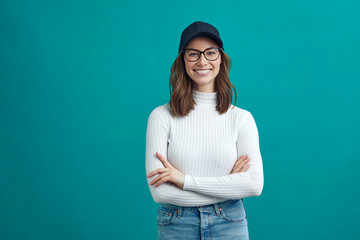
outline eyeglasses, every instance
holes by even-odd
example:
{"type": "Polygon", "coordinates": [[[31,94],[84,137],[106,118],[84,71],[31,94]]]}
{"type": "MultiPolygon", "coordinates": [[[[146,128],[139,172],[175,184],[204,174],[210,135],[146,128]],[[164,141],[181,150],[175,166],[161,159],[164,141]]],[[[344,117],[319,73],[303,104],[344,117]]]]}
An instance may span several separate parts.
{"type": "Polygon", "coordinates": [[[185,49],[183,50],[185,58],[190,62],[194,62],[199,60],[201,56],[201,54],[204,54],[204,56],[207,60],[212,61],[214,61],[218,59],[220,55],[220,49],[222,48],[209,48],[204,51],[200,51],[196,49],[185,49]]]}

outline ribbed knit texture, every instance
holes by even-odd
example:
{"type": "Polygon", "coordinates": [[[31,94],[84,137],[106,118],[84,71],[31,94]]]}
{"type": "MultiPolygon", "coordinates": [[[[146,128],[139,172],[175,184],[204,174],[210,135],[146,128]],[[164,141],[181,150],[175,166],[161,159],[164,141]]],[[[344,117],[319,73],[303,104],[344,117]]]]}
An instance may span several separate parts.
{"type": "MultiPolygon", "coordinates": [[[[226,113],[220,115],[216,110],[217,98],[217,93],[204,93],[193,90],[193,97],[196,103],[195,108],[185,117],[173,117],[168,103],[154,109],[148,119],[146,138],[146,174],[158,168],[165,168],[156,155],[156,151],[161,154],[176,168],[185,174],[185,181],[183,190],[170,182],[163,183],[158,187],[148,185],[155,202],[174,204],[180,206],[201,206],[231,199],[237,199],[260,195],[263,188],[263,166],[260,152],[258,132],[254,119],[250,112],[232,105],[226,113]],[[242,155],[246,155],[247,153],[250,159],[248,172],[230,174],[237,159],[242,155]]],[[[148,178],[149,183],[158,175],[148,178]]]]}

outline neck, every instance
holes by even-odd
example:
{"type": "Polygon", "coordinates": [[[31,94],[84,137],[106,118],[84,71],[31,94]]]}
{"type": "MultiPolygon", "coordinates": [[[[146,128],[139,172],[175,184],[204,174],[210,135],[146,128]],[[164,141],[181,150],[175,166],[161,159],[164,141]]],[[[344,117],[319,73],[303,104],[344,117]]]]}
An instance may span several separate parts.
{"type": "Polygon", "coordinates": [[[217,92],[209,92],[211,93],[205,92],[201,92],[193,89],[192,91],[193,95],[193,99],[194,99],[197,105],[202,104],[208,104],[216,106],[217,104],[217,92]]]}

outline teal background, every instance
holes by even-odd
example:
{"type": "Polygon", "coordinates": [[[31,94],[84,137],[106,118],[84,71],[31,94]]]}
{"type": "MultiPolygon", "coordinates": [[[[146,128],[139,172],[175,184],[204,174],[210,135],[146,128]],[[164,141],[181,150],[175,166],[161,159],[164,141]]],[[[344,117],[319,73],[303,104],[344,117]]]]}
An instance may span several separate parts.
{"type": "Polygon", "coordinates": [[[25,1],[13,0],[0,2],[0,224],[0,238],[5,240],[50,239],[156,239],[156,206],[149,192],[145,175],[145,139],[147,119],[152,109],[169,101],[168,80],[172,63],[176,56],[181,32],[187,25],[197,20],[209,22],[219,29],[226,51],[233,61],[231,79],[236,88],[238,96],[236,105],[252,112],[258,126],[265,178],[264,190],[260,197],[245,199],[251,239],[360,239],[359,139],[360,47],[360,2],[356,0],[282,1],[251,0],[243,1],[119,1],[81,0],[61,1],[25,1]]]}

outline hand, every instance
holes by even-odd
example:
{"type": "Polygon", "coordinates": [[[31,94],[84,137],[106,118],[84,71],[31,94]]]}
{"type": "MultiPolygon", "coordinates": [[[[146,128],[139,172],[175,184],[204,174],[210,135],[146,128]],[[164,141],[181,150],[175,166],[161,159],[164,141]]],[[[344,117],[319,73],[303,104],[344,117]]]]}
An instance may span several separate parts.
{"type": "Polygon", "coordinates": [[[248,170],[249,166],[247,163],[249,163],[250,159],[249,160],[248,155],[243,156],[243,155],[239,157],[235,163],[232,171],[231,174],[242,172],[246,172],[248,170]]]}
{"type": "Polygon", "coordinates": [[[160,174],[155,178],[154,178],[150,184],[151,185],[157,184],[154,186],[157,187],[163,183],[166,182],[172,182],[178,186],[178,187],[183,188],[184,183],[185,179],[185,175],[174,167],[167,161],[165,157],[164,157],[160,154],[156,152],[157,157],[159,158],[165,167],[166,168],[159,168],[149,173],[147,176],[149,178],[157,174],[160,174]]]}

